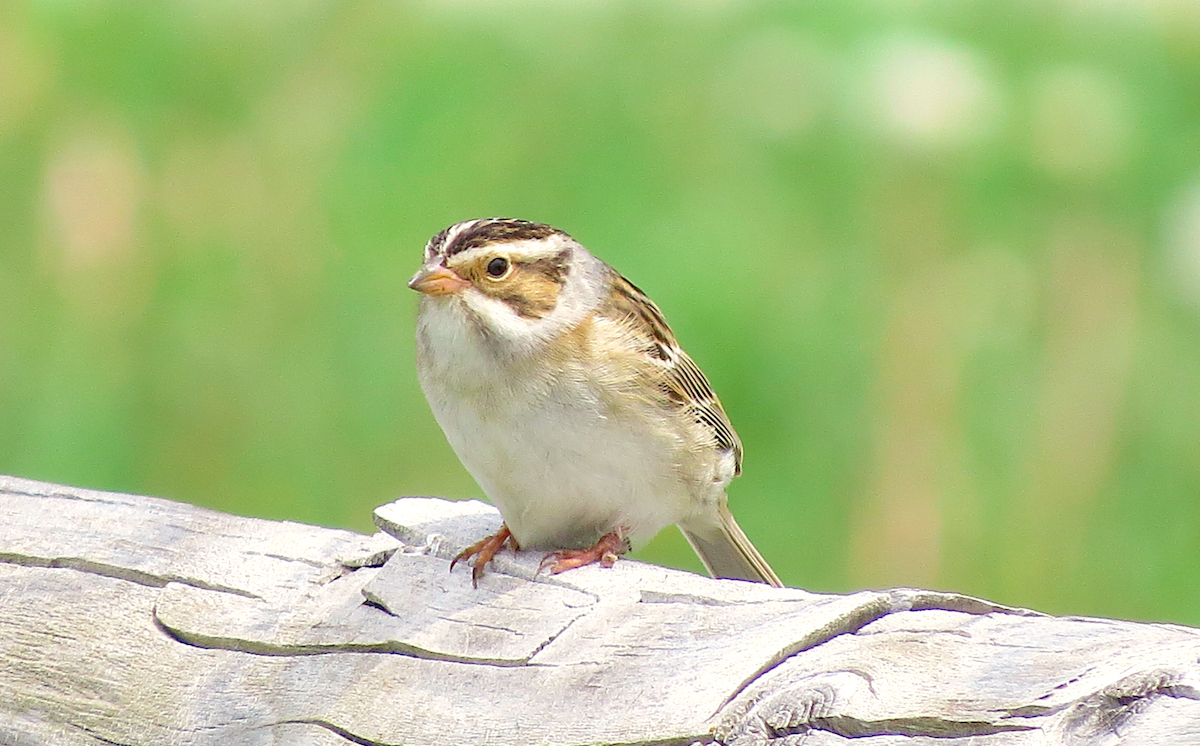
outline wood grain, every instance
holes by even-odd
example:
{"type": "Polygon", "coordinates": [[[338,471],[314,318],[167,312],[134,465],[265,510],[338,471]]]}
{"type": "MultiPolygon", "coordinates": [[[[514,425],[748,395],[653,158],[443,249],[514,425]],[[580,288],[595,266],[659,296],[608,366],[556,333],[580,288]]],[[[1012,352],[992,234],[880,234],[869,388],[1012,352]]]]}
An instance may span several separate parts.
{"type": "Polygon", "coordinates": [[[611,571],[591,566],[554,577],[536,575],[539,555],[502,553],[476,591],[464,566],[449,572],[449,558],[499,525],[497,512],[482,503],[406,497],[376,510],[377,535],[233,516],[155,498],[111,494],[0,476],[0,744],[231,744],[404,744],[408,745],[629,744],[825,745],[1200,744],[1200,631],[1182,626],[1046,616],[953,594],[906,589],[835,596],[706,578],[622,559],[611,571]]]}

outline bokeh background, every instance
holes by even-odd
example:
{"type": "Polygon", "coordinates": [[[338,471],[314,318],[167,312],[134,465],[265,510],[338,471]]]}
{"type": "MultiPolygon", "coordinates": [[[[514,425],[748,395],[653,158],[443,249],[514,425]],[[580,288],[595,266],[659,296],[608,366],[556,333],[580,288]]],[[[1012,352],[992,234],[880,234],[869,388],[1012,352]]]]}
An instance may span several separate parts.
{"type": "MultiPolygon", "coordinates": [[[[649,292],[719,392],[746,445],[745,474],[731,486],[731,503],[744,527],[788,583],[826,592],[902,584],[950,589],[1053,612],[1200,623],[1200,5],[1191,0],[1055,0],[1048,3],[896,0],[801,3],[767,0],[535,2],[454,0],[12,0],[0,4],[0,472],[76,485],[164,496],[233,512],[369,530],[371,507],[403,494],[481,495],[442,439],[414,380],[412,342],[416,295],[404,287],[430,234],[462,218],[498,215],[545,221],[567,230],[649,292]]],[[[699,570],[681,537],[670,529],[639,556],[699,570]]]]}

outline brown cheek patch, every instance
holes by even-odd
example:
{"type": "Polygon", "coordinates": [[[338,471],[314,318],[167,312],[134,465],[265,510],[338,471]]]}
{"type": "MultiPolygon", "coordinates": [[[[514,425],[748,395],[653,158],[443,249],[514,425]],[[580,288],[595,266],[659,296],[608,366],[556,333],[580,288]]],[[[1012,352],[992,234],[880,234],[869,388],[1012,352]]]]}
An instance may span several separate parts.
{"type": "Polygon", "coordinates": [[[569,251],[564,251],[559,254],[534,261],[516,262],[509,276],[499,282],[486,276],[486,261],[481,260],[478,265],[470,268],[466,273],[481,292],[507,304],[521,317],[538,320],[554,310],[569,270],[569,251]]]}
{"type": "Polygon", "coordinates": [[[540,274],[531,273],[522,268],[517,268],[507,280],[496,284],[491,288],[484,291],[507,304],[519,315],[526,318],[538,319],[553,311],[556,306],[561,286],[559,282],[540,274]]]}
{"type": "Polygon", "coordinates": [[[554,256],[541,259],[523,264],[531,273],[543,276],[547,279],[560,285],[565,282],[569,269],[570,253],[567,249],[554,256]]]}

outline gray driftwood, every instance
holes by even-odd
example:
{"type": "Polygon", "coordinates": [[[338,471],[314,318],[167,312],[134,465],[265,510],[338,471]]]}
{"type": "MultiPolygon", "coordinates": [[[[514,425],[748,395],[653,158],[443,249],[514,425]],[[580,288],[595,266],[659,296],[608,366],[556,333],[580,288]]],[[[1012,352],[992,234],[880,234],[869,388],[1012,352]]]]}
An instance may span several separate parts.
{"type": "Polygon", "coordinates": [[[448,572],[450,556],[499,525],[496,512],[480,503],[408,497],[378,509],[376,535],[228,515],[154,498],[102,493],[0,476],[0,744],[407,744],[860,744],[867,746],[926,744],[1200,744],[1200,631],[1180,626],[1046,616],[957,595],[905,589],[834,596],[707,578],[630,561],[548,577],[535,575],[539,556],[503,554],[475,590],[464,567],[448,572]]]}

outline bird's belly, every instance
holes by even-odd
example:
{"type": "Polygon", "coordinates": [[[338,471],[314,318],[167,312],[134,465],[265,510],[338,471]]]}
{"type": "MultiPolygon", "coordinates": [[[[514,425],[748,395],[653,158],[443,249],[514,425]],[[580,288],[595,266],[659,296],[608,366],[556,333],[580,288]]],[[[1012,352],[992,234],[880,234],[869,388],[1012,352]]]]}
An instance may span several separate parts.
{"type": "Polygon", "coordinates": [[[511,408],[488,417],[470,408],[447,406],[436,414],[460,460],[499,509],[520,545],[535,548],[563,548],[587,546],[608,531],[625,530],[634,546],[642,544],[664,527],[689,515],[692,501],[686,484],[679,477],[671,439],[632,422],[619,421],[570,402],[541,402],[541,406],[523,411],[511,408]]]}

